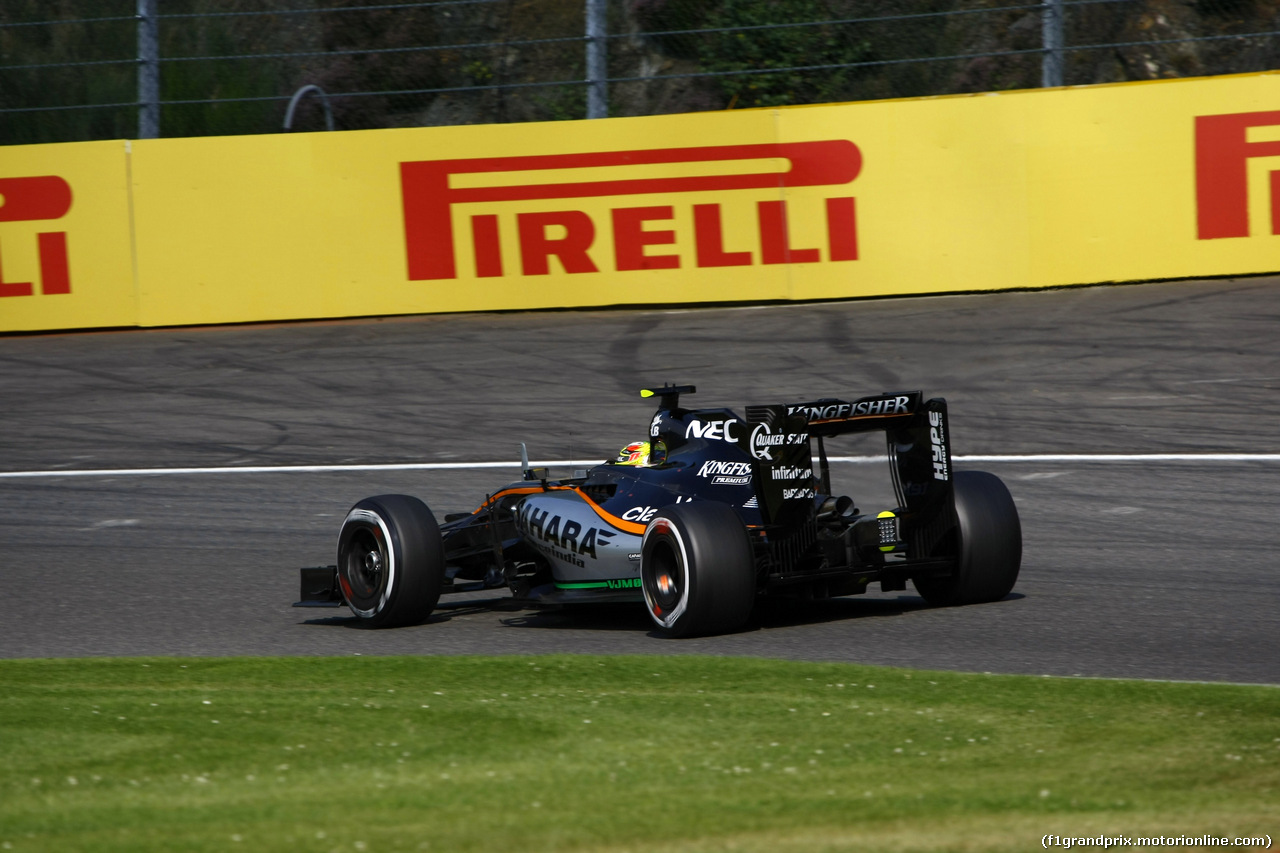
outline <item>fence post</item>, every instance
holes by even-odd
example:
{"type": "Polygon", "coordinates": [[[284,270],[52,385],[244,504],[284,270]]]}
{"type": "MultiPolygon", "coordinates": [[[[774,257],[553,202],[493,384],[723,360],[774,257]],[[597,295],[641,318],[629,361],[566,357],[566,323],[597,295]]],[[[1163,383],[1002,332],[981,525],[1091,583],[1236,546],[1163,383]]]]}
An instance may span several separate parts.
{"type": "Polygon", "coordinates": [[[586,22],[587,112],[587,119],[608,117],[607,85],[607,45],[606,41],[607,29],[607,9],[606,0],[586,0],[585,12],[586,22]]]}
{"type": "Polygon", "coordinates": [[[1042,86],[1047,88],[1064,86],[1064,25],[1062,0],[1044,0],[1042,7],[1042,25],[1044,52],[1042,66],[1042,86]]]}
{"type": "Polygon", "coordinates": [[[137,0],[138,36],[138,69],[139,139],[155,138],[159,137],[160,113],[159,55],[158,22],[156,8],[159,0],[137,0]]]}

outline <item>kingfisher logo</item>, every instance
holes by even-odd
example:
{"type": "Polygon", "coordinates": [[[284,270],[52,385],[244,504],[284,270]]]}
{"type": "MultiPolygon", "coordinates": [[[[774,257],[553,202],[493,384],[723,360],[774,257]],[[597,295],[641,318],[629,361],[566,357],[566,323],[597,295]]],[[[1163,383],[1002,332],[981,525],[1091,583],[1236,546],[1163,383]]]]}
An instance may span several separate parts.
{"type": "MultiPolygon", "coordinates": [[[[72,202],[71,188],[63,178],[56,176],[0,178],[0,223],[54,220],[62,218],[70,209],[72,202]]],[[[44,295],[69,294],[71,290],[66,235],[66,231],[51,231],[36,234],[36,245],[40,274],[40,292],[44,295]]],[[[6,281],[0,264],[0,297],[33,296],[35,291],[34,282],[6,281]]],[[[30,251],[29,247],[19,245],[14,247],[6,243],[0,246],[5,251],[30,251]]]]}
{"type": "MultiPolygon", "coordinates": [[[[1253,158],[1280,156],[1280,110],[1195,117],[1198,238],[1202,240],[1250,236],[1248,163],[1253,158]],[[1274,128],[1273,140],[1249,141],[1250,129],[1274,128]]],[[[1272,235],[1280,235],[1280,169],[1268,172],[1268,184],[1272,235]]]]}
{"type": "MultiPolygon", "coordinates": [[[[859,175],[863,159],[854,142],[840,140],[401,162],[400,169],[409,280],[458,279],[454,206],[481,203],[695,194],[727,190],[774,189],[773,198],[755,200],[757,251],[725,248],[747,242],[742,234],[727,243],[721,204],[692,199],[693,258],[686,259],[663,248],[677,243],[675,204],[612,207],[606,223],[575,207],[515,214],[515,233],[519,247],[519,275],[550,275],[553,257],[566,273],[677,268],[688,262],[700,268],[858,260],[855,198],[844,193],[824,199],[825,244],[793,248],[790,241],[787,202],[776,197],[779,188],[847,185],[859,175]],[[612,258],[597,247],[597,234],[606,227],[612,231],[612,258]],[[565,180],[564,171],[577,173],[586,179],[565,180]]],[[[503,257],[499,215],[485,211],[470,216],[470,248],[477,277],[503,277],[516,266],[514,258],[503,257]]]]}

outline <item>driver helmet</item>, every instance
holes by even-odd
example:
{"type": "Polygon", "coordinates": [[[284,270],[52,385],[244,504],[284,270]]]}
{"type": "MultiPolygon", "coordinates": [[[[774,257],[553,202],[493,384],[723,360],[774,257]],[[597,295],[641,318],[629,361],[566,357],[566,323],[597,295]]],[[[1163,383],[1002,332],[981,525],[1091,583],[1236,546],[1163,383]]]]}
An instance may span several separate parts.
{"type": "Polygon", "coordinates": [[[643,467],[648,465],[650,453],[650,443],[646,441],[637,441],[627,445],[620,450],[618,458],[615,460],[615,464],[643,467]]]}

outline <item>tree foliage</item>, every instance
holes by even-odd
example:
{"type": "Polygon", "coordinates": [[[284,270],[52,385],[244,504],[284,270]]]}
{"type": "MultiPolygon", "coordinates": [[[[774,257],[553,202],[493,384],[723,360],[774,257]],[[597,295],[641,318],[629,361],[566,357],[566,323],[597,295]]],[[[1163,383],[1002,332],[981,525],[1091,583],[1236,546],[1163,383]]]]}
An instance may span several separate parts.
{"type": "MultiPolygon", "coordinates": [[[[162,136],[279,132],[290,94],[312,83],[326,91],[340,129],[582,118],[585,101],[584,0],[478,0],[416,3],[380,0],[156,0],[160,18],[162,136]]],[[[998,0],[608,0],[610,115],[628,115],[905,97],[1040,86],[1043,49],[1041,6],[998,0]]],[[[0,144],[131,137],[138,132],[137,0],[3,0],[0,17],[0,144]]],[[[1118,0],[1103,3],[1066,1],[1066,82],[1071,85],[1251,71],[1280,67],[1280,0],[1118,0]]],[[[319,100],[306,98],[294,119],[295,129],[323,129],[319,100]]]]}

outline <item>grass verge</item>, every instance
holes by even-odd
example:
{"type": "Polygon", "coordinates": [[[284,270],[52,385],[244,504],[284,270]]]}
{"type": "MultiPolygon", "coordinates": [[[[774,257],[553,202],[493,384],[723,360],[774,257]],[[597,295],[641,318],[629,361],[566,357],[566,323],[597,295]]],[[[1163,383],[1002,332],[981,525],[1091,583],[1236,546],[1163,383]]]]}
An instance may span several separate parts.
{"type": "Polygon", "coordinates": [[[1263,836],[1280,824],[1280,688],[997,676],[745,659],[563,656],[490,658],[101,659],[62,661],[0,661],[0,849],[20,851],[404,850],[637,851],[1029,850],[1046,836],[1263,836]]]}

